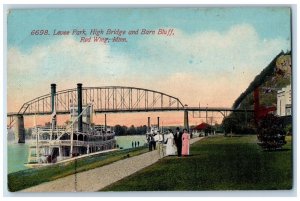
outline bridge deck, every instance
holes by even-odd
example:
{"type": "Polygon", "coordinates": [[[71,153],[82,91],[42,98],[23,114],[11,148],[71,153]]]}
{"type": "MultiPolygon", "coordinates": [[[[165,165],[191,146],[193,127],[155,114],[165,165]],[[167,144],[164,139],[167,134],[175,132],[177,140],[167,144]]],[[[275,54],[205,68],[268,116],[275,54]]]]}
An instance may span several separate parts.
{"type": "MultiPolygon", "coordinates": [[[[192,107],[176,108],[172,107],[168,108],[169,107],[166,107],[162,108],[148,108],[128,109],[111,109],[95,110],[95,113],[119,113],[138,112],[158,112],[177,111],[194,111],[207,112],[205,111],[212,112],[254,112],[254,110],[252,109],[236,109],[221,107],[192,107]]],[[[51,112],[39,112],[37,113],[27,113],[23,114],[24,116],[41,115],[51,115],[51,112]]],[[[66,114],[70,114],[70,112],[68,111],[56,111],[56,114],[62,114],[60,115],[66,114]]],[[[16,112],[7,113],[7,117],[16,116],[19,114],[16,112]]]]}

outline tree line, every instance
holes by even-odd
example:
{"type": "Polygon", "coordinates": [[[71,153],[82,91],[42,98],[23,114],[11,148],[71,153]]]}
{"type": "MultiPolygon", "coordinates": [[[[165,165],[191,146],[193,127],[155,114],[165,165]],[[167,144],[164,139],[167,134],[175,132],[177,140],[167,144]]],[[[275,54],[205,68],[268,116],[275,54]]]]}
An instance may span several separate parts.
{"type": "Polygon", "coordinates": [[[132,125],[129,127],[128,127],[124,125],[123,126],[119,125],[115,125],[114,128],[115,133],[117,136],[130,135],[142,135],[146,134],[147,130],[147,126],[145,125],[136,127],[133,125],[132,125]]]}
{"type": "MultiPolygon", "coordinates": [[[[114,131],[117,136],[130,135],[142,135],[146,134],[147,130],[147,126],[145,125],[134,127],[136,126],[132,125],[128,127],[124,125],[122,126],[118,124],[119,125],[112,126],[114,131]]],[[[32,136],[32,128],[25,128],[25,134],[26,138],[32,136]]],[[[50,128],[51,125],[50,122],[46,122],[45,125],[45,126],[50,128]]]]}

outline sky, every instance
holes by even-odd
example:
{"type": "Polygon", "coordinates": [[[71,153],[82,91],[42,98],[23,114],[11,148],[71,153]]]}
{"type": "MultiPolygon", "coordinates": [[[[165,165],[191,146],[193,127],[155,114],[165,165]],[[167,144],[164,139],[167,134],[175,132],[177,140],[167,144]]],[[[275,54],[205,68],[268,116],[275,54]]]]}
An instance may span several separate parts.
{"type": "MultiPolygon", "coordinates": [[[[235,99],[247,88],[249,84],[271,61],[281,51],[291,50],[290,8],[284,7],[263,7],[203,8],[149,8],[145,9],[137,8],[107,9],[28,9],[10,10],[7,17],[7,112],[17,112],[23,103],[42,95],[50,93],[50,83],[57,83],[57,90],[75,88],[77,83],[81,83],[85,86],[126,86],[139,87],[159,91],[179,98],[182,103],[192,106],[231,107],[235,99]],[[73,31],[73,29],[89,31],[93,29],[103,30],[105,34],[107,29],[119,29],[127,32],[139,30],[139,35],[129,35],[119,36],[126,38],[127,42],[112,42],[106,43],[80,42],[81,36],[68,35],[64,36],[53,35],[54,31],[73,31]],[[174,35],[168,36],[157,34],[159,29],[173,29],[174,35]],[[48,30],[49,35],[31,35],[32,30],[48,30]],[[142,28],[151,31],[155,31],[155,35],[141,35],[142,28]]],[[[128,119],[127,114],[117,115],[110,115],[110,123],[133,124],[146,124],[148,114],[132,114],[128,119]]],[[[162,113],[150,115],[154,117],[160,115],[166,124],[176,124],[183,121],[183,114],[162,113]]],[[[196,119],[190,118],[193,124],[201,123],[202,119],[196,119]]],[[[117,35],[104,35],[100,37],[113,37],[117,35]]]]}

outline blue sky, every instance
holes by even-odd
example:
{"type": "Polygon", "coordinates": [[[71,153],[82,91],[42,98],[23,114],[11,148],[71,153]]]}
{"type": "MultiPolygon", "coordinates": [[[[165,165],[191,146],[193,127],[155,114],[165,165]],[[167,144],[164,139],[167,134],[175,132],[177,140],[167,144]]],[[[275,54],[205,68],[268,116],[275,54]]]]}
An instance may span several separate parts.
{"type": "MultiPolygon", "coordinates": [[[[25,51],[39,44],[50,42],[56,38],[40,38],[40,40],[36,38],[30,37],[31,30],[38,29],[63,30],[77,28],[90,28],[97,27],[105,29],[112,28],[118,28],[128,30],[134,30],[138,28],[157,29],[161,27],[173,27],[181,29],[190,34],[201,31],[205,31],[209,30],[222,32],[227,30],[231,26],[244,23],[253,25],[260,37],[269,39],[280,38],[290,39],[290,12],[289,8],[281,8],[275,7],[271,8],[257,7],[237,7],[235,8],[172,8],[157,9],[153,8],[143,9],[73,9],[61,9],[13,10],[8,16],[8,42],[9,46],[16,46],[25,51]]],[[[131,46],[135,45],[133,40],[131,46]]]]}
{"type": "Polygon", "coordinates": [[[290,50],[290,8],[236,7],[234,8],[184,8],[110,9],[106,8],[98,9],[49,9],[11,10],[8,16],[8,99],[8,111],[14,111],[26,100],[30,100],[40,95],[48,93],[50,84],[54,82],[58,84],[58,90],[75,87],[77,82],[81,82],[85,86],[122,85],[149,88],[174,95],[190,105],[196,105],[200,102],[214,106],[231,106],[233,102],[246,88],[253,79],[281,50],[290,50]],[[152,36],[127,36],[128,43],[90,44],[81,44],[78,38],[57,36],[30,36],[31,31],[35,29],[48,29],[51,35],[54,29],[59,30],[84,29],[88,30],[93,28],[130,30],[143,29],[156,30],[160,28],[171,28],[175,30],[174,37],[152,36]]]}

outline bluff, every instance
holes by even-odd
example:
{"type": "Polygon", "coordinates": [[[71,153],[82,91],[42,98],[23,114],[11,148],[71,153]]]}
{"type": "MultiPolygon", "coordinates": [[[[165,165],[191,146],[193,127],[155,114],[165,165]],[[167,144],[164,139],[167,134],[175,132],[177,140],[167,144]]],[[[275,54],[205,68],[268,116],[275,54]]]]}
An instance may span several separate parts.
{"type": "Polygon", "coordinates": [[[241,107],[241,105],[245,106],[245,107],[249,108],[253,107],[253,95],[254,90],[258,87],[259,88],[261,104],[267,106],[271,104],[276,104],[276,96],[277,90],[281,89],[281,88],[291,84],[291,53],[289,52],[285,53],[281,52],[271,61],[269,65],[262,70],[254,79],[249,85],[245,91],[234,101],[233,108],[236,109],[241,107]],[[247,99],[252,99],[252,101],[247,101],[247,99]]]}
{"type": "MultiPolygon", "coordinates": [[[[235,109],[254,109],[254,91],[257,90],[259,101],[259,106],[264,108],[271,107],[276,108],[277,100],[277,91],[291,84],[292,73],[291,52],[280,52],[254,79],[249,85],[246,89],[234,102],[232,108],[235,109]]],[[[251,132],[254,128],[254,115],[250,114],[236,113],[234,112],[224,119],[222,123],[225,131],[229,132],[233,131],[239,133],[251,132]]]]}

